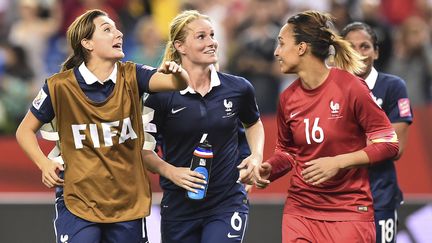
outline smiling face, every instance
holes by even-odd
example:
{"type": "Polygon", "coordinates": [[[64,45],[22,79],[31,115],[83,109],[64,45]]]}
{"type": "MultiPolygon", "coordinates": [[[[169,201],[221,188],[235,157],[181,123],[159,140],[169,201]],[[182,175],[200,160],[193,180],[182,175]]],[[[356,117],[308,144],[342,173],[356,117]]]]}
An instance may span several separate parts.
{"type": "Polygon", "coordinates": [[[183,64],[187,63],[191,63],[201,65],[206,65],[215,64],[217,61],[217,51],[218,43],[214,37],[214,30],[212,25],[207,19],[200,18],[191,22],[184,27],[187,32],[184,42],[178,41],[175,42],[175,46],[178,51],[181,55],[181,61],[183,64]]]}
{"type": "Polygon", "coordinates": [[[350,42],[353,48],[359,53],[363,56],[367,58],[362,61],[366,64],[366,67],[362,73],[358,75],[364,79],[368,76],[372,69],[374,62],[378,57],[378,49],[374,49],[373,41],[371,37],[368,32],[363,29],[357,29],[350,32],[346,34],[345,39],[350,42]]]}
{"type": "Polygon", "coordinates": [[[83,39],[81,43],[90,53],[90,58],[93,58],[109,60],[114,60],[116,61],[121,59],[125,56],[122,50],[123,34],[116,28],[115,24],[109,17],[105,16],[99,16],[94,19],[93,22],[95,26],[95,31],[90,39],[83,39]]]}
{"type": "Polygon", "coordinates": [[[296,68],[299,62],[299,57],[298,53],[299,49],[299,44],[295,43],[294,35],[291,24],[285,24],[281,29],[278,38],[278,44],[274,52],[274,55],[279,63],[280,67],[282,73],[296,73],[296,68]]]}

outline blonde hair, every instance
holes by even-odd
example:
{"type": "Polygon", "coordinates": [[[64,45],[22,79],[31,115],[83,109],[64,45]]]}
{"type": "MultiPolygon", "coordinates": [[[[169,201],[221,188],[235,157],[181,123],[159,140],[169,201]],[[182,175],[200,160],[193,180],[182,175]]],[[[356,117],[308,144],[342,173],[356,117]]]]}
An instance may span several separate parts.
{"type": "Polygon", "coordinates": [[[350,43],[334,32],[331,28],[333,25],[333,18],[328,14],[324,14],[317,11],[308,10],[297,14],[289,18],[287,22],[293,26],[294,37],[297,44],[304,42],[308,43],[311,47],[311,51],[313,55],[323,61],[328,57],[330,61],[337,67],[352,73],[357,74],[362,73],[365,66],[363,62],[364,57],[363,57],[351,47],[350,43]]]}
{"type": "Polygon", "coordinates": [[[190,23],[198,19],[204,19],[210,21],[210,18],[206,15],[204,15],[195,10],[186,10],[179,14],[171,21],[170,26],[169,37],[166,45],[163,59],[162,63],[169,61],[174,61],[179,64],[181,64],[181,57],[179,53],[174,46],[174,42],[177,41],[184,42],[186,38],[187,34],[187,30],[185,27],[190,23]]]}
{"type": "Polygon", "coordinates": [[[95,10],[90,10],[75,19],[73,23],[69,26],[66,34],[67,36],[67,40],[71,47],[74,52],[62,63],[61,71],[65,71],[78,66],[87,59],[89,54],[88,50],[81,45],[81,41],[84,39],[91,39],[96,27],[93,22],[94,19],[100,16],[108,16],[108,14],[102,10],[94,9],[95,10]]]}

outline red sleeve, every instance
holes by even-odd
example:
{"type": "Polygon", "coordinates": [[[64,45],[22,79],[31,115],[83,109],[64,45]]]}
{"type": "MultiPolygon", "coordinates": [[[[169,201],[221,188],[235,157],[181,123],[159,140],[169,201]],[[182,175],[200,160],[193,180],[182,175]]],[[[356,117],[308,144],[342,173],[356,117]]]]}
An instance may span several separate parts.
{"type": "Polygon", "coordinates": [[[397,156],[399,148],[398,143],[373,143],[363,149],[369,157],[370,163],[375,163],[389,159],[393,158],[393,157],[397,156]]]}
{"type": "Polygon", "coordinates": [[[277,110],[277,115],[278,137],[276,146],[274,154],[266,161],[272,165],[272,170],[269,179],[271,181],[275,180],[284,175],[291,170],[293,166],[295,161],[292,155],[293,148],[292,143],[292,134],[288,126],[287,121],[284,110],[285,106],[285,99],[286,95],[284,92],[280,97],[280,99],[277,110]]]}
{"type": "Polygon", "coordinates": [[[367,134],[368,140],[372,141],[372,143],[363,149],[369,157],[370,163],[374,163],[393,158],[398,155],[399,146],[396,133],[393,128],[386,131],[382,131],[378,133],[371,133],[367,134]]]}
{"type": "Polygon", "coordinates": [[[396,134],[388,118],[384,112],[375,102],[371,96],[371,93],[367,87],[363,80],[357,84],[361,86],[359,90],[355,95],[354,101],[353,105],[354,113],[361,126],[364,130],[368,139],[368,140],[373,142],[363,149],[369,157],[370,163],[374,163],[393,158],[393,157],[397,156],[399,148],[396,134]]]}
{"type": "Polygon", "coordinates": [[[269,179],[271,181],[273,181],[284,175],[292,169],[292,166],[295,161],[294,160],[294,159],[289,153],[275,150],[274,154],[267,160],[268,163],[272,165],[272,170],[269,179]]]}

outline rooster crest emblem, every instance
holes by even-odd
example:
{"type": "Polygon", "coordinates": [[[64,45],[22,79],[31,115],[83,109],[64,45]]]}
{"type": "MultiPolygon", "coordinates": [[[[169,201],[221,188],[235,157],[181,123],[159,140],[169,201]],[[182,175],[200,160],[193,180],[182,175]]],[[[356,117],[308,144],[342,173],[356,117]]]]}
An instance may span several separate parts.
{"type": "Polygon", "coordinates": [[[339,103],[337,103],[333,101],[331,101],[330,104],[331,113],[334,114],[338,113],[340,108],[340,107],[339,103]]]}
{"type": "Polygon", "coordinates": [[[233,104],[232,102],[227,100],[228,99],[224,99],[224,105],[226,109],[225,111],[228,112],[230,112],[233,105],[233,104]]]}

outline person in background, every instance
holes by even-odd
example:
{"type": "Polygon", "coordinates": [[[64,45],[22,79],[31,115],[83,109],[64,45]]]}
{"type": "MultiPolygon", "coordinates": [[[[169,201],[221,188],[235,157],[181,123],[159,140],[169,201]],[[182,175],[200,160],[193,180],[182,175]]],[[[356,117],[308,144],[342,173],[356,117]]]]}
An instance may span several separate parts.
{"type": "MultiPolygon", "coordinates": [[[[394,51],[386,71],[387,72],[398,76],[405,80],[412,107],[421,106],[426,106],[432,104],[432,48],[431,37],[428,23],[423,19],[417,16],[410,16],[396,30],[395,47],[394,51]]],[[[420,123],[423,120],[419,119],[420,123]]]]}
{"type": "Polygon", "coordinates": [[[145,157],[150,170],[161,175],[160,182],[163,193],[161,204],[161,226],[162,242],[167,243],[187,242],[192,243],[207,242],[205,243],[242,242],[247,224],[249,208],[247,194],[242,183],[251,183],[254,169],[261,164],[264,142],[264,131],[255,99],[254,87],[244,78],[220,72],[216,70],[218,43],[215,37],[216,33],[209,17],[193,10],[181,12],[172,21],[170,27],[170,36],[165,51],[164,60],[173,60],[181,64],[190,76],[189,87],[179,92],[151,94],[144,104],[154,115],[151,123],[155,124],[154,136],[162,139],[163,159],[155,160],[145,157]],[[205,184],[205,179],[200,173],[190,170],[191,158],[204,133],[208,134],[207,139],[213,150],[213,159],[206,197],[198,201],[188,199],[184,194],[189,191],[194,192],[205,184]],[[239,147],[239,119],[245,128],[245,133],[251,154],[240,163],[239,158],[244,155],[245,150],[239,147]]]}
{"type": "Polygon", "coordinates": [[[174,62],[166,62],[157,73],[155,68],[130,62],[119,62],[124,56],[122,49],[123,35],[105,12],[95,9],[88,11],[76,18],[67,31],[67,38],[73,51],[70,57],[64,62],[60,72],[48,78],[16,131],[17,141],[24,151],[42,172],[42,182],[49,188],[56,187],[56,216],[54,223],[57,242],[147,242],[145,218],[150,213],[151,199],[150,187],[141,152],[144,142],[143,123],[141,113],[141,97],[144,92],[152,92],[184,89],[190,77],[174,62]],[[35,134],[44,123],[54,122],[59,139],[59,148],[64,165],[48,158],[41,151],[35,134]]]}
{"type": "Polygon", "coordinates": [[[332,19],[330,15],[314,11],[305,11],[292,16],[280,30],[275,55],[282,73],[295,73],[300,77],[281,94],[277,113],[278,139],[274,154],[266,161],[262,163],[255,177],[255,183],[258,188],[264,188],[272,181],[293,170],[282,220],[282,242],[371,242],[375,240],[374,213],[367,166],[396,156],[398,152],[398,142],[396,134],[384,112],[375,104],[365,83],[351,73],[360,73],[365,66],[359,54],[351,48],[350,44],[332,31],[332,19]],[[326,64],[327,57],[337,67],[331,68],[326,64]]]}
{"type": "Polygon", "coordinates": [[[135,39],[136,37],[136,44],[131,52],[131,59],[135,62],[141,63],[145,63],[151,66],[159,66],[164,53],[164,42],[161,34],[154,23],[154,20],[150,17],[142,17],[136,24],[134,34],[135,39]],[[148,34],[151,33],[151,35],[148,34]]]}
{"type": "Polygon", "coordinates": [[[403,201],[402,193],[398,185],[394,161],[398,159],[402,154],[406,146],[408,127],[412,123],[413,117],[411,111],[410,103],[407,92],[405,81],[398,77],[377,71],[374,67],[374,62],[378,57],[379,48],[377,35],[369,25],[361,22],[353,22],[344,27],[341,34],[345,40],[349,41],[354,49],[360,54],[365,57],[364,61],[366,68],[358,76],[362,78],[366,83],[371,91],[376,102],[384,111],[391,122],[396,132],[399,142],[399,155],[393,160],[390,159],[369,167],[369,180],[372,192],[375,214],[376,238],[376,242],[383,243],[396,242],[397,226],[397,209],[403,201]]]}
{"type": "Polygon", "coordinates": [[[41,1],[35,0],[21,0],[16,1],[18,8],[17,18],[11,26],[10,31],[8,36],[8,40],[12,45],[21,47],[27,55],[29,66],[33,73],[32,88],[32,96],[36,95],[44,79],[47,74],[47,67],[45,62],[45,58],[50,48],[48,45],[50,38],[56,34],[60,27],[62,14],[61,7],[61,1],[48,1],[51,3],[47,5],[47,16],[45,17],[40,16],[41,1]],[[28,37],[32,35],[32,39],[28,37]]]}

